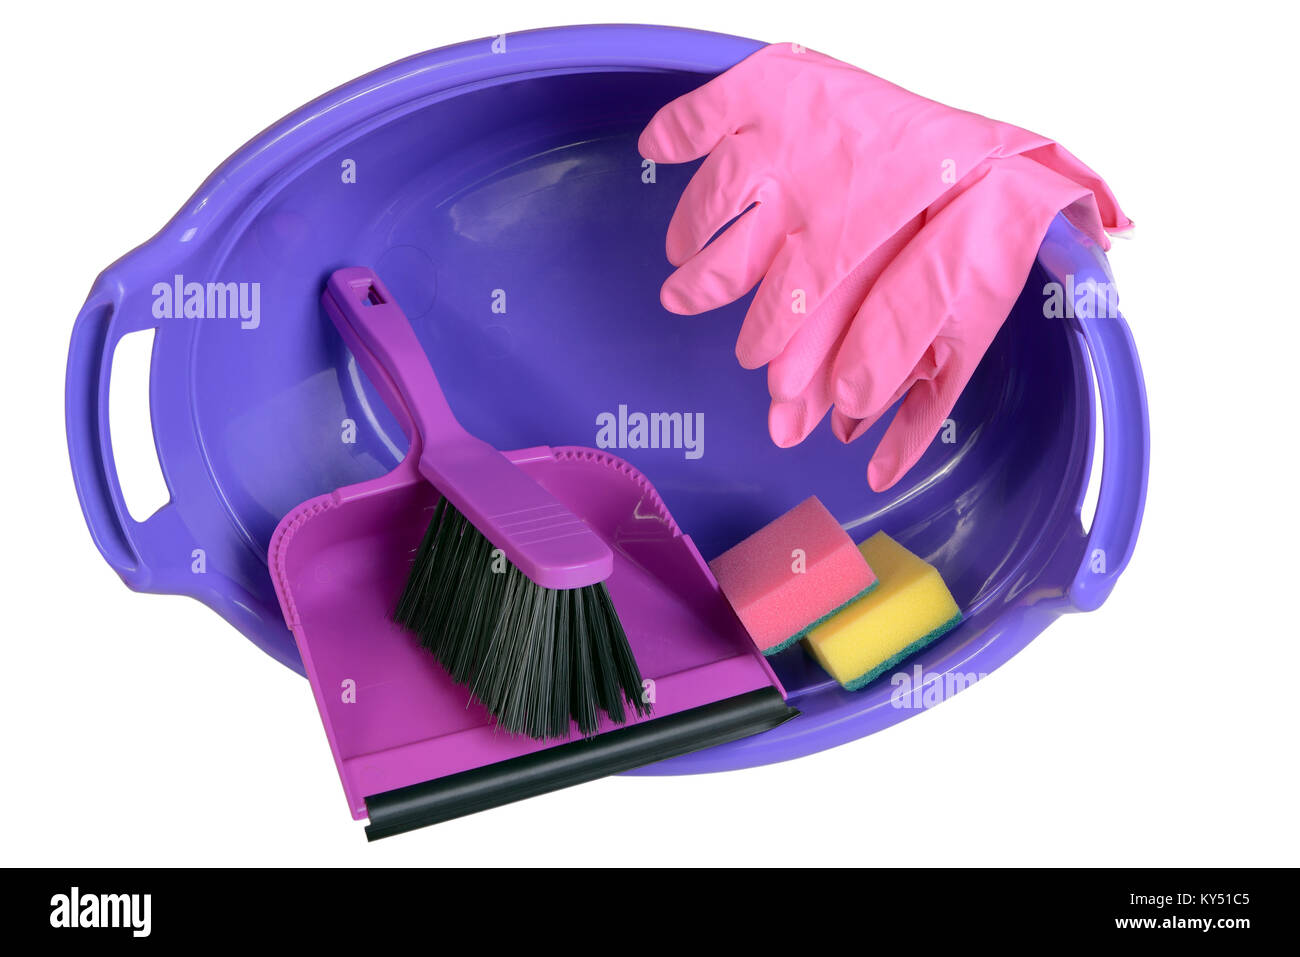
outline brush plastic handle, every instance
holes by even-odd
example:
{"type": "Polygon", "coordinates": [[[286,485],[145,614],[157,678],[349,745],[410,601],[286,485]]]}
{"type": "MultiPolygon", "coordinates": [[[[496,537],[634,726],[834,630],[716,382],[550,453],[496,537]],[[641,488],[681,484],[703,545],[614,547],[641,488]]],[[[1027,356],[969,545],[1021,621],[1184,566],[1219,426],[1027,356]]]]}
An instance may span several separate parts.
{"type": "Polygon", "coordinates": [[[412,436],[412,452],[418,451],[415,436],[420,436],[420,472],[534,583],[549,588],[580,588],[605,580],[613,571],[613,557],[608,545],[577,516],[490,445],[468,433],[456,419],[408,319],[377,275],[366,267],[350,267],[336,271],[329,279],[322,301],[374,385],[385,393],[391,409],[412,436]]]}

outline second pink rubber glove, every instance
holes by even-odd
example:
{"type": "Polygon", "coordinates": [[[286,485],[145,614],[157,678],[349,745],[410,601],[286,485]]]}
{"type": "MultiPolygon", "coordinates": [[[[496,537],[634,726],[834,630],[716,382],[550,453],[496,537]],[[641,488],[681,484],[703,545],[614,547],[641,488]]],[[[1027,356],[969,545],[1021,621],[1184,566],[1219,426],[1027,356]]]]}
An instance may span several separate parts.
{"type": "Polygon", "coordinates": [[[737,357],[747,369],[768,363],[772,438],[782,446],[801,442],[836,401],[835,430],[845,442],[861,434],[882,413],[881,396],[896,400],[917,386],[875,454],[868,478],[874,488],[889,487],[924,450],[1018,295],[1048,224],[1058,210],[1107,248],[1104,230],[1130,227],[1102,180],[1057,144],[1027,131],[929,101],[839,61],[786,44],[765,47],[725,73],[660,110],[639,138],[641,153],[656,162],[682,162],[708,155],[686,189],[667,230],[667,255],[678,268],[664,284],[661,300],[672,311],[690,315],[728,304],[762,282],[737,337],[737,357]]]}

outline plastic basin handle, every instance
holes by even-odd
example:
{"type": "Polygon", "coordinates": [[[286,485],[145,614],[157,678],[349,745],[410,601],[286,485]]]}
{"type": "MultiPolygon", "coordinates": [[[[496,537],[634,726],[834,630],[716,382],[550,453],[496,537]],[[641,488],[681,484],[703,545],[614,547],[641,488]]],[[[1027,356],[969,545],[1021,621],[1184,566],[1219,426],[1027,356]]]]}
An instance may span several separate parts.
{"type": "MultiPolygon", "coordinates": [[[[195,574],[192,564],[194,548],[203,547],[186,525],[178,499],[198,493],[196,489],[175,488],[169,476],[167,482],[172,499],[143,522],[134,521],[127,507],[113,457],[109,420],[109,393],[113,354],[118,342],[125,334],[157,326],[151,315],[126,315],[120,307],[124,286],[105,273],[96,284],[75,321],[71,337],[65,387],[65,417],[70,461],[79,501],[94,543],[107,562],[129,587],[136,591],[181,595],[198,599],[239,628],[256,632],[266,615],[265,603],[209,561],[204,574],[195,574]]],[[[263,645],[276,659],[301,672],[301,667],[286,631],[284,642],[263,645]]]]}
{"type": "Polygon", "coordinates": [[[142,587],[151,577],[129,532],[131,522],[116,473],[108,431],[108,404],[109,372],[113,348],[121,333],[114,335],[119,304],[101,279],[83,307],[73,326],[65,384],[65,420],[74,482],[92,538],[106,561],[132,587],[142,587]]]}
{"type": "MultiPolygon", "coordinates": [[[[1068,594],[1072,606],[1083,611],[1095,610],[1105,601],[1131,558],[1144,510],[1149,464],[1149,423],[1146,390],[1132,334],[1122,315],[1104,308],[1094,308],[1073,319],[1090,355],[1101,407],[1104,444],[1101,483],[1094,517],[1068,594]]],[[[1109,290],[1115,283],[1103,250],[1059,215],[1050,227],[1040,252],[1040,261],[1056,281],[1064,282],[1067,274],[1072,274],[1076,290],[1093,283],[1095,288],[1109,290]]],[[[1099,307],[1104,297],[1097,297],[1099,307]]]]}
{"type": "Polygon", "coordinates": [[[1149,424],[1145,387],[1133,338],[1126,322],[1119,315],[1078,320],[1092,358],[1100,399],[1105,435],[1101,487],[1083,558],[1069,591],[1072,603],[1082,611],[1095,610],[1105,601],[1131,557],[1144,510],[1149,463],[1149,424]]]}
{"type": "MultiPolygon", "coordinates": [[[[132,590],[196,597],[221,611],[228,602],[216,590],[210,575],[195,575],[191,569],[191,553],[197,545],[183,520],[172,481],[163,471],[171,498],[144,521],[133,520],[125,501],[112,449],[109,415],[110,384],[113,356],[118,342],[129,333],[157,327],[157,322],[149,313],[128,315],[121,308],[125,287],[106,273],[100,277],[73,325],[65,385],[65,421],[74,483],[91,536],[106,561],[132,590]]],[[[241,617],[237,607],[231,613],[241,617]]]]}

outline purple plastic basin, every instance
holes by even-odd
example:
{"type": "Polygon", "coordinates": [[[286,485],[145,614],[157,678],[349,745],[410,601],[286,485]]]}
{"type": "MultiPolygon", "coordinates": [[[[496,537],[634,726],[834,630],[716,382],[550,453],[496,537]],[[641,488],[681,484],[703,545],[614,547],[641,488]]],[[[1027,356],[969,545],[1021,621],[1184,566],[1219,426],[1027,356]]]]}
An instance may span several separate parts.
{"type": "MultiPolygon", "coordinates": [[[[900,485],[879,496],[865,484],[866,461],[887,421],[855,445],[842,446],[824,425],[796,449],[778,450],[766,436],[766,377],[739,368],[731,350],[748,301],[693,320],[670,315],[658,303],[658,287],[670,270],[662,249],[667,222],[693,167],[661,167],[647,184],[634,142],[654,110],[759,48],[756,41],[656,26],[568,27],[509,36],[503,53],[483,39],[403,60],[325,95],[260,135],[222,165],[160,234],[101,273],[75,325],[68,364],[67,424],[75,484],[97,548],[132,589],[194,596],[210,606],[271,656],[301,672],[301,660],[280,614],[267,566],[267,546],[280,518],[302,501],[392,470],[405,442],[319,307],[320,290],[333,270],[359,262],[375,267],[406,310],[463,425],[499,449],[598,444],[600,416],[662,412],[703,417],[702,446],[610,449],[645,473],[707,559],[814,493],[859,540],[881,528],[938,567],[967,616],[963,625],[913,659],[928,681],[990,673],[1062,613],[1100,606],[1130,558],[1145,498],[1148,447],[1145,395],[1134,344],[1122,317],[1044,318],[1044,283],[1111,282],[1103,254],[1058,218],[1017,306],[953,412],[952,443],[937,441],[900,485]],[[124,504],[108,435],[108,381],[113,349],[123,334],[156,327],[150,387],[154,437],[172,501],[142,523],[131,519],[124,504]],[[159,317],[161,288],[182,283],[244,283],[259,294],[256,317],[159,317]],[[1090,473],[1098,394],[1105,424],[1105,458],[1095,519],[1085,531],[1079,516],[1090,473]],[[206,573],[191,573],[193,549],[205,549],[206,573]]],[[[652,766],[645,774],[718,770],[783,760],[863,736],[916,712],[899,704],[889,675],[857,693],[844,692],[797,647],[772,662],[800,717],[766,734],[652,766]]]]}

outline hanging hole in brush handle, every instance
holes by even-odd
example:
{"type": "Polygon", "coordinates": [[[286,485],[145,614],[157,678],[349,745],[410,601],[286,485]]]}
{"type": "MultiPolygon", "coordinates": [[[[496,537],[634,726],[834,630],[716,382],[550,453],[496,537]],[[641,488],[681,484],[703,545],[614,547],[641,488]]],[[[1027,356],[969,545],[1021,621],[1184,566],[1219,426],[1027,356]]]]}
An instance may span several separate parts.
{"type": "Polygon", "coordinates": [[[1070,275],[1075,289],[1105,290],[1105,295],[1094,295],[1091,314],[1073,318],[1090,356],[1101,408],[1104,443],[1100,488],[1095,513],[1086,537],[1080,563],[1069,587],[1069,602],[1080,611],[1093,611],[1104,603],[1131,558],[1144,511],[1149,463],[1149,424],[1146,392],[1140,363],[1130,329],[1116,307],[1114,280],[1102,249],[1058,215],[1051,227],[1040,251],[1040,261],[1055,281],[1063,284],[1070,275]]]}
{"type": "MultiPolygon", "coordinates": [[[[334,291],[328,284],[321,302],[349,352],[378,394],[380,399],[397,421],[399,427],[408,440],[407,461],[419,461],[423,450],[423,442],[400,388],[384,366],[370,351],[346,316],[348,310],[338,305],[338,296],[351,294],[346,287],[334,291]]],[[[359,302],[366,308],[384,304],[378,289],[367,283],[354,288],[359,302]]]]}

